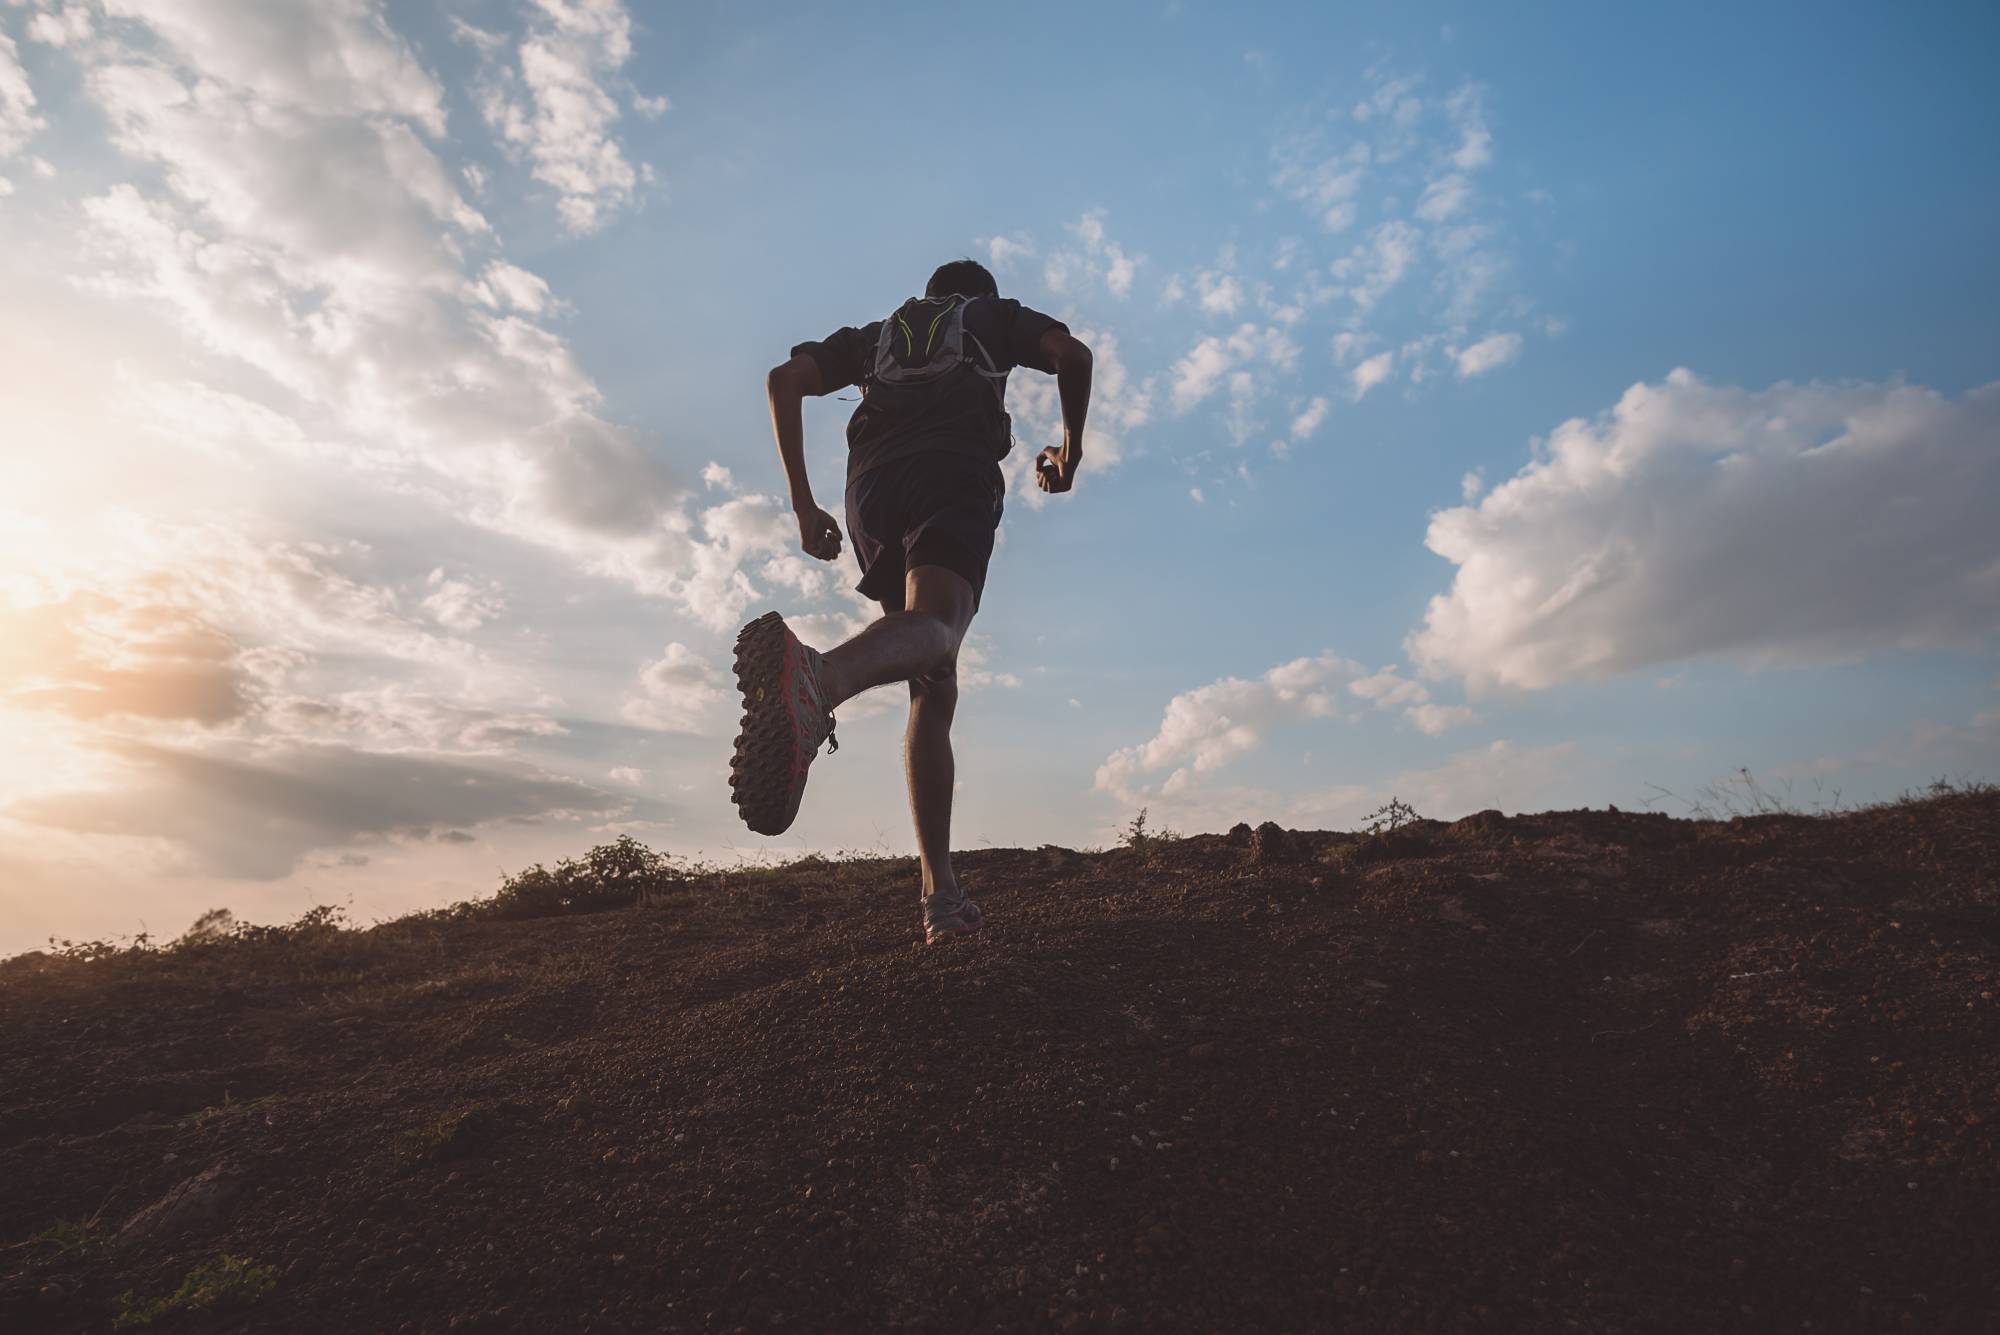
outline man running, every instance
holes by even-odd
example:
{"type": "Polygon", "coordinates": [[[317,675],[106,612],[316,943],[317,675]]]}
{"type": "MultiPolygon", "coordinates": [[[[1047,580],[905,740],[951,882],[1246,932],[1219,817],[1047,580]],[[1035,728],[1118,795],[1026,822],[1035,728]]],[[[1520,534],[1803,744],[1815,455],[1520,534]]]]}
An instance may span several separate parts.
{"type": "Polygon", "coordinates": [[[861,572],[858,590],[881,605],[884,614],[851,639],[823,654],[801,644],[775,611],[746,624],[736,642],[736,672],[746,707],[730,773],[735,804],[752,831],[781,834],[797,815],[810,763],[834,731],[833,710],[862,691],[892,682],[909,682],[911,706],[905,742],[906,774],[922,869],[926,943],[979,930],[983,917],[957,884],[948,849],[955,766],[949,736],[957,699],[956,657],[981,597],[1006,487],[999,464],[1013,443],[1004,404],[1007,375],[1017,365],[1057,375],[1064,443],[1041,451],[1035,462],[1038,487],[1053,494],[1070,491],[1080,465],[1093,355],[1061,322],[1000,296],[986,268],[967,258],[939,267],[921,297],[905,302],[885,319],[797,346],[766,378],[772,423],[805,553],[831,562],[842,550],[841,525],[815,502],[804,461],[801,400],[858,385],[862,400],[848,423],[847,527],[861,572]]]}

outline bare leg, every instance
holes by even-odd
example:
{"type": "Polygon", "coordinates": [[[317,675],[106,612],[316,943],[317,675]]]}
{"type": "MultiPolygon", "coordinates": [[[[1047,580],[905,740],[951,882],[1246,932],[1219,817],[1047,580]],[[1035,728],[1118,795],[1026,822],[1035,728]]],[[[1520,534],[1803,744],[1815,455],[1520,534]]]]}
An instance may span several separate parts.
{"type": "Polygon", "coordinates": [[[957,701],[956,664],[948,664],[933,673],[910,682],[911,705],[905,749],[907,783],[919,849],[923,894],[955,896],[959,890],[950,856],[950,829],[956,768],[949,734],[957,701]]]}
{"type": "MultiPolygon", "coordinates": [[[[821,680],[826,706],[830,709],[873,687],[900,681],[911,681],[954,661],[964,627],[956,627],[932,612],[913,607],[909,610],[890,610],[851,639],[824,654],[821,680]]],[[[924,570],[938,570],[964,584],[963,578],[937,567],[920,567],[924,570]]]]}
{"type": "Polygon", "coordinates": [[[949,736],[957,702],[956,655],[977,606],[972,587],[962,576],[940,566],[926,565],[908,571],[901,609],[885,602],[885,616],[825,655],[821,679],[829,708],[873,686],[896,681],[910,682],[911,710],[905,741],[906,775],[921,861],[924,894],[957,892],[949,848],[955,765],[949,736]]]}
{"type": "Polygon", "coordinates": [[[977,604],[969,581],[942,566],[926,565],[908,571],[901,609],[884,602],[885,614],[848,641],[824,653],[821,682],[830,709],[871,687],[919,678],[953,662],[977,604]]]}

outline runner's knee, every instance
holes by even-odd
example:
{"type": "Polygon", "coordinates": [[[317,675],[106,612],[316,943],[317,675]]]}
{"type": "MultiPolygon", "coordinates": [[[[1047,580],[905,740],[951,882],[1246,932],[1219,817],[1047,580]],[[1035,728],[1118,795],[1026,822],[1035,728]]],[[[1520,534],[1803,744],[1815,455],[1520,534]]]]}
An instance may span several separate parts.
{"type": "Polygon", "coordinates": [[[910,680],[909,685],[912,703],[946,707],[955,706],[958,694],[955,657],[932,671],[910,680]]]}

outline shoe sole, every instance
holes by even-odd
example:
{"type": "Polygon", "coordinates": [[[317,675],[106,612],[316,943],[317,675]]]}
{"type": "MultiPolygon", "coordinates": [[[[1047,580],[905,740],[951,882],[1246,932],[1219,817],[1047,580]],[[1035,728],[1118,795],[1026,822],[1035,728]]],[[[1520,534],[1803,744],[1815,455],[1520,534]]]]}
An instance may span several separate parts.
{"type": "Polygon", "coordinates": [[[784,833],[795,819],[803,792],[807,758],[802,761],[795,721],[787,687],[797,667],[795,640],[786,631],[779,613],[770,612],[750,622],[740,630],[735,646],[735,669],[744,712],[731,765],[732,800],[749,829],[769,837],[784,833]]]}

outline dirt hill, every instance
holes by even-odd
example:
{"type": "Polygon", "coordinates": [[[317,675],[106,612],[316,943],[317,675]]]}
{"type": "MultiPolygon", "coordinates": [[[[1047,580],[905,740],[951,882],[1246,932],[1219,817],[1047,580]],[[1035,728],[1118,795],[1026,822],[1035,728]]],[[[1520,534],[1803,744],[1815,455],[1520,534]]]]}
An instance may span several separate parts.
{"type": "Polygon", "coordinates": [[[0,966],[0,1323],[19,1331],[159,1330],[372,1331],[1996,1331],[2000,1315],[2000,798],[1987,789],[1827,819],[1777,816],[1700,823],[1609,811],[1419,823],[1386,838],[1240,831],[1107,852],[989,851],[963,860],[992,925],[977,938],[921,948],[908,861],[811,862],[769,872],[666,876],[634,908],[506,919],[468,910],[347,933],[318,921],[163,951],[23,956],[0,966]]]}

